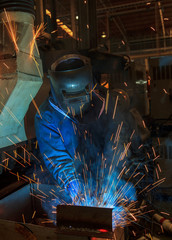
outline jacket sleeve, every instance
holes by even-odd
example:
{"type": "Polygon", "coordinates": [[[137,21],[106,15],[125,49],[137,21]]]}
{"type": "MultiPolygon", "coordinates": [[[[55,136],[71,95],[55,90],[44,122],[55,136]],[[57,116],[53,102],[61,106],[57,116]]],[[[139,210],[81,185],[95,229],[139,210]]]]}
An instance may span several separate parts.
{"type": "Polygon", "coordinates": [[[63,139],[58,130],[54,125],[53,123],[49,122],[43,118],[42,118],[37,114],[36,113],[35,120],[35,125],[36,135],[41,154],[45,163],[46,166],[55,179],[61,187],[66,187],[72,180],[76,179],[74,163],[74,161],[66,149],[64,144],[63,139]]]}

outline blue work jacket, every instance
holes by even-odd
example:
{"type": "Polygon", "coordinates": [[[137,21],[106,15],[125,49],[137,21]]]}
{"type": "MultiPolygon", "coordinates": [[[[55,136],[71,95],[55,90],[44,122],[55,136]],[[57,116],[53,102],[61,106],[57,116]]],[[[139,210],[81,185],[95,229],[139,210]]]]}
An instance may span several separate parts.
{"type": "MultiPolygon", "coordinates": [[[[106,101],[101,99],[100,95],[93,94],[90,107],[86,113],[83,113],[83,116],[77,119],[70,117],[64,115],[55,105],[51,96],[39,107],[40,113],[35,115],[35,129],[40,151],[46,166],[50,172],[57,181],[61,187],[66,187],[71,180],[78,178],[80,178],[83,173],[81,169],[86,168],[91,170],[93,175],[97,171],[93,169],[102,164],[102,156],[106,161],[106,169],[110,168],[112,160],[113,158],[113,162],[117,161],[124,150],[133,131],[136,126],[132,117],[129,113],[117,111],[113,120],[115,102],[113,97],[109,96],[107,107],[106,105],[106,101]],[[114,160],[114,155],[115,143],[119,149],[116,154],[117,156],[115,161],[114,160]],[[121,125],[120,136],[117,143],[115,139],[121,125]],[[86,163],[86,167],[82,165],[86,163]]],[[[139,142],[134,142],[135,147],[139,146],[139,142]]],[[[127,157],[130,156],[129,150],[127,157]]],[[[118,168],[120,165],[118,162],[118,168]]]]}

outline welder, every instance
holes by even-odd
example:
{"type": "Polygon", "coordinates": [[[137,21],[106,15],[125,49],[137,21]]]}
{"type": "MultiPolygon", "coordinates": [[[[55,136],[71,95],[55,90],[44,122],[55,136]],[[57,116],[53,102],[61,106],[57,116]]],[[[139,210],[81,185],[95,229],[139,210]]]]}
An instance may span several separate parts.
{"type": "MultiPolygon", "coordinates": [[[[78,193],[84,191],[83,186],[86,181],[86,175],[93,179],[95,186],[103,184],[106,174],[108,177],[109,169],[113,169],[112,162],[116,164],[116,172],[122,170],[123,161],[119,161],[119,156],[125,150],[125,146],[132,135],[132,145],[136,150],[140,144],[140,140],[138,140],[137,129],[134,119],[130,113],[121,106],[115,110],[116,98],[117,94],[110,94],[107,90],[96,84],[93,80],[91,65],[88,58],[77,53],[71,53],[67,54],[63,54],[53,63],[49,72],[51,87],[50,97],[40,106],[40,114],[36,113],[35,124],[36,134],[41,154],[47,168],[59,185],[68,192],[72,198],[76,197],[78,193]],[[118,140],[118,157],[113,157],[115,148],[114,143],[115,136],[117,136],[121,125],[120,136],[118,140]],[[104,168],[103,177],[97,176],[97,169],[102,167],[102,161],[104,168]],[[135,133],[133,137],[132,134],[134,129],[135,133]]],[[[128,156],[126,153],[127,158],[131,158],[130,150],[128,150],[128,156]]]]}

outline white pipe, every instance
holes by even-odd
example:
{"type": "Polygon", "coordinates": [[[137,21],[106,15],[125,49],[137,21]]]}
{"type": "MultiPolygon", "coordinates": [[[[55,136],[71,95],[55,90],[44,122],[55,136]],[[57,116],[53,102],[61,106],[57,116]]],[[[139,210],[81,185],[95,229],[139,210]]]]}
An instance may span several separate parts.
{"type": "Polygon", "coordinates": [[[156,213],[156,214],[153,215],[153,217],[157,222],[161,223],[164,230],[168,232],[172,233],[172,222],[168,219],[166,219],[160,215],[156,213]]]}

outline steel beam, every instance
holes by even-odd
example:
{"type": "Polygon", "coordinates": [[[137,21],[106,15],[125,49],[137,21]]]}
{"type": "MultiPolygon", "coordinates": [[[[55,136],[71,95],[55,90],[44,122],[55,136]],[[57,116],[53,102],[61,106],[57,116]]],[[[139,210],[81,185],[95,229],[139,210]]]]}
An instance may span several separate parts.
{"type": "Polygon", "coordinates": [[[83,49],[96,48],[97,46],[97,30],[96,11],[96,0],[86,0],[82,1],[78,0],[78,18],[79,16],[78,22],[78,26],[79,44],[79,49],[83,49]]]}

